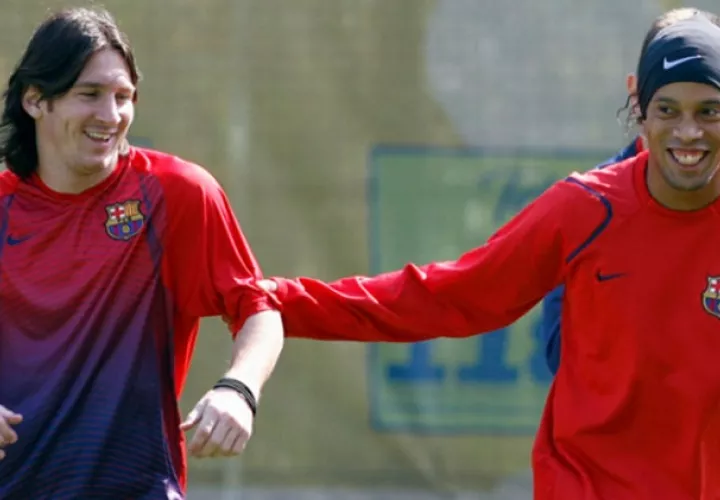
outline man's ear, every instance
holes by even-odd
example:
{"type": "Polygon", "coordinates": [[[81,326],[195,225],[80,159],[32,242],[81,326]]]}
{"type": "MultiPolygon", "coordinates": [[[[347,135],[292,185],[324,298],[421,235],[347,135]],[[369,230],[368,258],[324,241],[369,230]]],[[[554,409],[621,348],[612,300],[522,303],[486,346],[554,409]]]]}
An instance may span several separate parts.
{"type": "Polygon", "coordinates": [[[629,95],[635,95],[637,92],[637,79],[635,74],[631,73],[627,75],[626,79],[626,83],[628,94],[629,95]]]}
{"type": "Polygon", "coordinates": [[[46,110],[46,107],[43,102],[41,92],[36,87],[32,86],[26,89],[22,97],[22,105],[24,110],[35,120],[42,118],[46,110]]]}

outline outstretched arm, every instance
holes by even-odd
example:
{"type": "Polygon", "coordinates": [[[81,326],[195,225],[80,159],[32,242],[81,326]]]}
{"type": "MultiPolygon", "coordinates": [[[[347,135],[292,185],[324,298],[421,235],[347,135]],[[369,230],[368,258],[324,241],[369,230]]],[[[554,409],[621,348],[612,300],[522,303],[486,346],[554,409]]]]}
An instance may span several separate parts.
{"type": "Polygon", "coordinates": [[[563,281],[570,255],[586,241],[605,216],[603,206],[580,186],[570,182],[560,182],[553,186],[496,233],[483,245],[464,254],[458,260],[418,266],[410,264],[400,270],[371,277],[348,277],[329,283],[309,278],[285,279],[276,277],[276,296],[280,304],[287,336],[325,340],[412,342],[442,337],[463,337],[495,330],[514,322],[533,307],[549,291],[563,281]]]}

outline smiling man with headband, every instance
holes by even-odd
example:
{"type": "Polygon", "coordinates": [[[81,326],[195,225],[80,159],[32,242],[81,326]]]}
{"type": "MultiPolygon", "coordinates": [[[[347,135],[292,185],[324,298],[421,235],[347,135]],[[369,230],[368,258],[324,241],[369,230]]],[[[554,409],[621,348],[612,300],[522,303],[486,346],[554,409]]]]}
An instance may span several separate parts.
{"type": "MultiPolygon", "coordinates": [[[[541,321],[539,334],[542,341],[545,345],[546,360],[551,373],[555,375],[559,367],[561,344],[561,332],[564,294],[564,285],[555,289],[543,300],[541,321]]],[[[643,40],[639,58],[643,58],[650,44],[662,29],[678,22],[697,16],[705,17],[716,25],[720,25],[720,18],[712,13],[694,8],[683,7],[666,11],[655,19],[643,40]]],[[[626,84],[628,89],[628,95],[625,106],[618,112],[628,111],[627,126],[638,125],[640,116],[637,95],[637,74],[633,73],[627,76],[626,84]]],[[[641,136],[636,136],[631,143],[613,157],[595,168],[603,168],[635,156],[645,149],[644,141],[641,136]]]]}
{"type": "Polygon", "coordinates": [[[649,149],[630,159],[557,182],[482,245],[452,261],[415,265],[373,277],[354,276],[327,283],[312,278],[282,279],[260,282],[281,308],[287,336],[326,340],[416,342],[445,336],[465,337],[507,326],[525,314],[556,286],[565,284],[561,367],[552,385],[533,451],[535,500],[702,500],[720,497],[712,482],[719,476],[720,411],[720,180],[716,174],[720,163],[720,28],[698,15],[658,31],[638,67],[639,122],[649,149]]]}
{"type": "Polygon", "coordinates": [[[720,73],[720,27],[703,17],[698,16],[661,30],[651,44],[638,66],[638,102],[644,129],[658,175],[648,177],[649,186],[654,196],[664,205],[681,210],[694,210],[711,203],[718,195],[717,183],[712,182],[718,168],[718,136],[720,73]]]}

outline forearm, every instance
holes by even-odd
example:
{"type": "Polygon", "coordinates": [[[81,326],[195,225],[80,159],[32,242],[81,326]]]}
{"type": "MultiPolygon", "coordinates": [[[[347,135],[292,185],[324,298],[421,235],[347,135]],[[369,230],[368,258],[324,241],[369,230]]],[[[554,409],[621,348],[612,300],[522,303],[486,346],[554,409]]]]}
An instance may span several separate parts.
{"type": "Polygon", "coordinates": [[[263,311],[249,317],[238,333],[234,342],[231,366],[225,376],[239,380],[248,386],[258,400],[264,385],[271,375],[282,350],[284,341],[283,327],[280,313],[276,311],[263,311]]]}

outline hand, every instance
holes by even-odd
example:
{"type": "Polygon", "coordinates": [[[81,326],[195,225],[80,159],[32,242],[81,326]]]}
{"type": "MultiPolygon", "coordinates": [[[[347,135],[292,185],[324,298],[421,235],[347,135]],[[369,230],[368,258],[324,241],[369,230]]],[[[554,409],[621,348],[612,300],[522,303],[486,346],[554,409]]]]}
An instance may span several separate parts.
{"type": "Polygon", "coordinates": [[[17,434],[11,426],[17,425],[21,423],[23,419],[22,415],[15,413],[0,405],[0,460],[5,459],[5,453],[3,449],[7,446],[16,442],[18,438],[17,434]]]}
{"type": "Polygon", "coordinates": [[[180,427],[183,432],[197,427],[194,435],[188,446],[189,454],[198,458],[238,455],[243,451],[252,433],[253,428],[254,416],[246,400],[237,392],[231,389],[219,388],[210,391],[197,403],[180,427]]]}
{"type": "Polygon", "coordinates": [[[268,279],[264,279],[257,281],[256,284],[265,291],[271,293],[276,292],[278,287],[276,282],[274,280],[268,279]]]}

